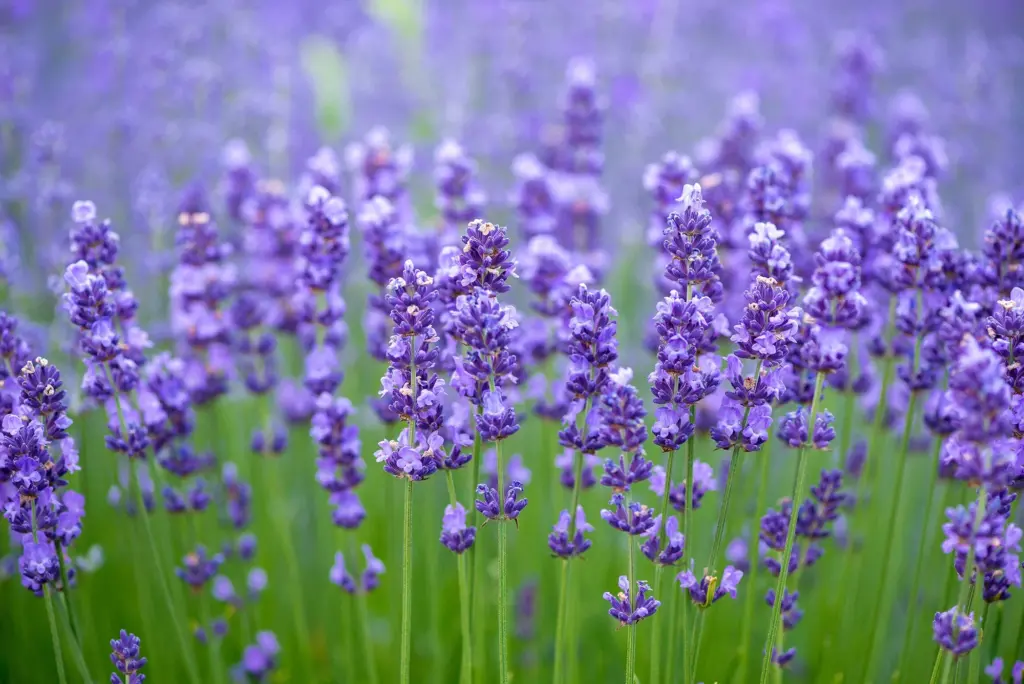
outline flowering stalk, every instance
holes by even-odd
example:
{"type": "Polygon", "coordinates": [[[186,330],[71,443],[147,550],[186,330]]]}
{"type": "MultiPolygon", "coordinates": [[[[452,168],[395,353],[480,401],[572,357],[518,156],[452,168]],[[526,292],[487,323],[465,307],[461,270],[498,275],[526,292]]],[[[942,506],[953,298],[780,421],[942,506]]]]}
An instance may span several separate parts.
{"type": "MultiPolygon", "coordinates": [[[[508,597],[507,576],[507,526],[505,519],[499,519],[498,534],[498,557],[499,579],[498,603],[499,643],[499,679],[502,684],[508,684],[509,676],[507,606],[508,597]]],[[[505,465],[502,452],[502,441],[495,441],[495,447],[497,462],[498,491],[504,491],[504,475],[505,465]]]]}
{"type": "MultiPolygon", "coordinates": [[[[775,597],[782,597],[788,577],[791,557],[796,531],[796,521],[799,509],[795,502],[805,486],[807,464],[806,453],[809,445],[813,442],[821,392],[825,374],[819,371],[816,375],[808,422],[808,433],[806,441],[802,444],[797,454],[797,466],[792,497],[793,504],[791,511],[785,547],[783,552],[780,572],[775,591],[775,597]]],[[[760,679],[761,684],[767,684],[775,647],[777,631],[781,629],[780,622],[781,618],[782,600],[777,598],[774,603],[767,636],[764,646],[764,654],[760,679]]]]}
{"type": "MultiPolygon", "coordinates": [[[[449,548],[457,552],[457,566],[460,601],[461,651],[460,684],[469,684],[472,680],[472,667],[473,663],[470,621],[470,605],[466,557],[462,550],[456,550],[464,545],[458,544],[455,549],[450,544],[449,548]]],[[[451,468],[446,470],[446,480],[451,504],[449,508],[454,513],[460,509],[464,512],[462,514],[461,527],[465,525],[465,511],[457,501],[454,479],[451,468]]],[[[464,533],[472,527],[458,531],[464,533]]],[[[444,533],[441,542],[445,543],[444,533]]]]}
{"type": "MultiPolygon", "coordinates": [[[[740,660],[739,671],[739,681],[746,681],[752,632],[755,600],[758,586],[757,582],[761,567],[758,545],[752,538],[748,544],[748,563],[750,575],[738,647],[740,660]]],[[[761,458],[760,474],[757,486],[757,500],[754,511],[755,520],[759,520],[760,512],[765,509],[769,480],[771,457],[771,441],[766,443],[761,458]]]]}

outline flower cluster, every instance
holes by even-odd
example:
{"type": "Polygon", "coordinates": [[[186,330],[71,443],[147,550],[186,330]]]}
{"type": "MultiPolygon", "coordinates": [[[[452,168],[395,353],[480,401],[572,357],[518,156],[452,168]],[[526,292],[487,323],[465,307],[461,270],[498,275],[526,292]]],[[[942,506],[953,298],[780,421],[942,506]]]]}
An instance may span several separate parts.
{"type": "Polygon", "coordinates": [[[123,681],[127,684],[143,684],[147,676],[139,671],[147,664],[147,659],[140,656],[140,638],[121,629],[119,638],[110,641],[112,652],[110,658],[118,672],[111,675],[111,684],[119,684],[123,681]]]}
{"type": "Polygon", "coordinates": [[[230,352],[232,330],[225,303],[237,284],[236,267],[229,261],[231,246],[220,241],[215,223],[211,219],[203,190],[197,186],[187,193],[180,208],[176,241],[179,251],[179,261],[170,275],[171,329],[187,344],[187,350],[181,357],[185,365],[185,379],[194,404],[201,405],[208,403],[227,391],[228,376],[233,364],[230,352]]]}
{"type": "Polygon", "coordinates": [[[661,605],[661,602],[647,595],[651,588],[645,581],[637,581],[635,596],[631,588],[629,580],[626,576],[620,576],[618,581],[619,593],[614,595],[609,592],[603,593],[603,598],[611,604],[608,614],[614,618],[623,626],[631,625],[653,615],[661,605]]]}
{"type": "Polygon", "coordinates": [[[382,561],[375,557],[370,546],[365,543],[361,548],[365,563],[363,571],[358,582],[349,572],[346,565],[343,552],[336,552],[334,563],[330,570],[329,577],[331,583],[339,587],[350,595],[359,592],[368,593],[379,587],[379,576],[385,572],[385,567],[382,561]]]}

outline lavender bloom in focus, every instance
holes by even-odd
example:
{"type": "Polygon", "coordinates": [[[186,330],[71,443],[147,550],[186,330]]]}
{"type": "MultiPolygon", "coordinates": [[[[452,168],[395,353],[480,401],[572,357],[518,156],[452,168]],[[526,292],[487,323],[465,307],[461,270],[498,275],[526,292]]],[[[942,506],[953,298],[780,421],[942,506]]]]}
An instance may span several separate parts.
{"type": "Polygon", "coordinates": [[[608,614],[617,620],[621,626],[632,625],[654,614],[662,603],[649,595],[650,587],[645,581],[638,581],[636,587],[637,592],[634,597],[627,576],[619,576],[618,585],[620,590],[618,594],[614,595],[609,592],[603,593],[603,598],[611,604],[608,614]]]}
{"type": "Polygon", "coordinates": [[[140,652],[140,639],[133,634],[128,633],[122,629],[118,638],[110,641],[112,652],[110,658],[118,672],[111,675],[111,684],[143,684],[147,676],[139,672],[147,664],[147,658],[139,656],[140,652]]]}
{"type": "Polygon", "coordinates": [[[979,633],[972,613],[968,615],[963,615],[958,607],[954,607],[947,611],[935,613],[933,624],[933,639],[944,650],[950,653],[955,657],[961,656],[971,651],[978,645],[979,633]]]}
{"type": "Polygon", "coordinates": [[[721,578],[706,575],[698,581],[691,569],[678,574],[676,578],[682,589],[688,592],[692,601],[701,608],[706,608],[726,595],[736,599],[739,584],[743,576],[742,572],[730,565],[723,570],[721,578]]]}

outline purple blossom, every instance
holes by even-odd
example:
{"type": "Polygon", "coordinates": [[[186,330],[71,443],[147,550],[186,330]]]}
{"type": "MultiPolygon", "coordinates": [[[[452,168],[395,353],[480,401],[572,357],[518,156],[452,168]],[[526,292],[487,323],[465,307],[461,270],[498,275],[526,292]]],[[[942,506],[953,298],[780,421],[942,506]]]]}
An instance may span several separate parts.
{"type": "Polygon", "coordinates": [[[147,659],[140,656],[140,638],[121,629],[119,638],[110,641],[112,652],[110,658],[118,673],[110,675],[112,684],[135,684],[143,684],[147,676],[139,672],[147,663],[147,659]]]}
{"type": "MultiPolygon", "coordinates": [[[[805,406],[801,406],[796,410],[786,414],[781,420],[777,434],[780,441],[785,443],[792,448],[800,448],[808,446],[808,412],[805,406]]],[[[834,417],[827,409],[816,415],[813,442],[813,448],[823,450],[828,448],[836,433],[833,427],[834,417]]]]}
{"type": "Polygon", "coordinates": [[[955,657],[959,657],[973,650],[978,644],[978,632],[973,613],[965,615],[955,606],[949,610],[936,613],[933,622],[933,637],[942,649],[949,652],[955,657]]]}
{"type": "Polygon", "coordinates": [[[241,662],[238,667],[243,674],[253,680],[259,682],[267,681],[273,671],[277,668],[280,646],[275,635],[269,631],[261,631],[256,634],[256,642],[246,646],[243,652],[241,662]]]}
{"type": "Polygon", "coordinates": [[[743,576],[743,572],[730,565],[723,570],[721,578],[713,576],[706,575],[698,581],[691,568],[676,575],[676,579],[682,589],[688,592],[692,601],[701,608],[706,608],[726,595],[736,599],[739,584],[743,576]]]}
{"type": "Polygon", "coordinates": [[[636,582],[636,596],[632,594],[628,578],[624,576],[619,576],[618,585],[620,590],[618,594],[614,595],[609,592],[603,593],[603,598],[611,604],[608,614],[614,618],[623,626],[634,624],[654,614],[662,603],[649,595],[650,587],[645,581],[636,582]]]}
{"type": "Polygon", "coordinates": [[[655,523],[653,510],[635,501],[627,504],[624,496],[620,493],[614,493],[609,502],[613,509],[602,509],[600,513],[602,519],[614,528],[632,536],[645,535],[654,527],[655,523]]]}
{"type": "Polygon", "coordinates": [[[680,530],[678,519],[674,516],[668,517],[663,530],[661,516],[656,516],[654,525],[651,529],[646,540],[641,547],[643,554],[650,560],[659,565],[675,565],[682,557],[686,540],[680,530]]]}
{"type": "Polygon", "coordinates": [[[564,510],[560,513],[559,518],[548,537],[548,546],[555,555],[564,558],[568,558],[581,555],[590,548],[592,542],[584,537],[585,533],[595,530],[586,520],[583,506],[577,506],[575,521],[572,521],[568,511],[564,510]]]}
{"type": "Polygon", "coordinates": [[[446,506],[442,521],[441,543],[454,553],[461,554],[470,548],[474,543],[476,532],[476,527],[466,525],[466,508],[457,502],[454,506],[450,505],[446,506]]]}

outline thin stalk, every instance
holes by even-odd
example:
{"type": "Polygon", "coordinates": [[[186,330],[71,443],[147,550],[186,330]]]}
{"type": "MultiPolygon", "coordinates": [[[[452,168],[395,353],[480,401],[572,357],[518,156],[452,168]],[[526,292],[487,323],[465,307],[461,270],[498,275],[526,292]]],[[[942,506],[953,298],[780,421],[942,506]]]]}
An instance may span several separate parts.
{"type": "Polygon", "coordinates": [[[1004,602],[1000,601],[996,606],[995,625],[993,630],[992,637],[989,642],[987,661],[992,661],[997,655],[1002,629],[1004,614],[1004,602]]]}
{"type": "Polygon", "coordinates": [[[378,676],[374,650],[370,634],[368,609],[366,603],[366,595],[362,592],[357,592],[355,599],[356,607],[359,614],[359,618],[365,642],[365,656],[364,660],[366,664],[367,673],[369,684],[378,684],[378,676]]]}
{"type": "Polygon", "coordinates": [[[700,606],[695,621],[693,643],[694,641],[693,658],[693,666],[691,676],[691,681],[696,681],[697,671],[704,631],[704,623],[706,619],[707,606],[700,606]]]}
{"type": "MultiPolygon", "coordinates": [[[[568,599],[571,587],[572,572],[568,565],[570,559],[564,559],[561,580],[558,612],[556,620],[555,664],[554,677],[556,682],[564,681],[560,678],[563,665],[563,659],[567,651],[575,651],[576,645],[575,641],[570,639],[570,643],[564,643],[568,636],[569,629],[567,623],[568,609],[568,599]]],[[[573,485],[569,512],[570,518],[569,539],[573,538],[576,531],[576,511],[579,505],[583,467],[585,457],[583,453],[574,451],[573,460],[573,485]]],[[[592,398],[588,397],[580,414],[583,416],[582,438],[585,442],[588,432],[588,425],[586,418],[589,413],[592,398]]]]}
{"type": "Polygon", "coordinates": [[[73,607],[71,597],[68,591],[70,587],[66,570],[66,566],[60,540],[55,540],[54,543],[59,566],[59,570],[62,590],[57,594],[66,605],[69,617],[69,626],[73,639],[80,645],[80,641],[78,624],[73,607]]]}
{"type": "Polygon", "coordinates": [[[208,658],[211,675],[214,681],[219,683],[223,681],[223,673],[221,668],[220,647],[220,638],[215,635],[212,626],[212,621],[210,615],[208,595],[204,592],[200,599],[200,607],[203,625],[207,631],[207,638],[208,658]]]}
{"type": "MultiPolygon", "coordinates": [[[[884,547],[880,590],[882,600],[874,602],[871,617],[866,624],[874,626],[867,653],[865,677],[870,680],[875,670],[877,653],[877,643],[885,638],[893,591],[889,585],[890,575],[893,569],[900,570],[901,553],[893,548],[897,529],[904,529],[907,506],[902,491],[908,457],[909,443],[914,422],[918,392],[912,392],[906,412],[900,451],[897,457],[896,472],[894,485],[895,511],[890,520],[886,533],[884,547]]],[[[915,597],[911,596],[912,603],[915,597]]]]}
{"type": "MultiPolygon", "coordinates": [[[[970,579],[974,573],[975,557],[975,545],[971,544],[968,552],[956,606],[957,613],[954,617],[953,626],[953,643],[957,640],[959,631],[958,627],[959,621],[955,618],[962,614],[967,615],[966,608],[962,609],[961,606],[966,606],[969,593],[973,587],[970,579]]],[[[977,530],[984,515],[988,493],[984,486],[980,486],[978,494],[976,512],[972,530],[977,530]]],[[[953,659],[952,655],[945,663],[941,680],[942,684],[947,684],[953,659]]]]}
{"type": "MultiPolygon", "coordinates": [[[[460,598],[461,646],[460,683],[467,684],[471,681],[472,669],[472,651],[470,627],[468,589],[466,570],[465,554],[457,554],[457,567],[460,598]]],[[[453,507],[457,502],[453,475],[451,470],[446,470],[446,481],[450,500],[453,507]]]]}
{"type": "Polygon", "coordinates": [[[940,646],[929,681],[929,684],[938,684],[939,676],[943,666],[943,662],[945,659],[945,652],[940,646]]]}
{"type": "MultiPolygon", "coordinates": [[[[686,447],[686,483],[684,494],[683,526],[685,543],[689,548],[691,539],[690,532],[690,522],[692,515],[692,487],[694,463],[694,457],[696,433],[687,440],[686,447]]],[[[691,649],[685,633],[689,622],[688,615],[690,602],[684,594],[681,609],[681,627],[683,634],[682,645],[681,649],[683,661],[684,684],[689,681],[691,649]]],[[[691,406],[689,410],[689,419],[691,424],[695,424],[696,414],[696,406],[691,406]]],[[[673,634],[673,640],[677,635],[673,634]]]]}
{"type": "MultiPolygon", "coordinates": [[[[502,510],[498,520],[498,558],[499,574],[498,611],[499,642],[498,646],[499,656],[499,681],[503,684],[508,684],[509,677],[507,609],[508,592],[507,583],[507,532],[508,522],[502,510]]],[[[504,486],[504,460],[501,440],[495,442],[499,504],[503,506],[505,493],[504,486]]]]}
{"type": "Polygon", "coordinates": [[[776,598],[769,624],[768,636],[765,642],[765,648],[760,679],[761,684],[766,684],[771,667],[771,656],[781,616],[782,599],[788,577],[791,554],[795,540],[796,522],[799,509],[798,501],[805,485],[807,466],[806,452],[809,445],[813,444],[815,426],[824,375],[817,372],[808,423],[808,431],[807,442],[798,450],[797,467],[792,496],[792,502],[786,542],[780,564],[781,568],[775,594],[776,598]]]}
{"type": "Polygon", "coordinates": [[[740,660],[739,671],[739,681],[744,683],[747,679],[747,673],[749,646],[752,637],[755,600],[758,584],[757,582],[761,564],[758,555],[758,534],[761,512],[765,509],[770,471],[770,452],[772,443],[770,439],[765,445],[761,458],[761,464],[756,505],[751,523],[751,537],[748,543],[748,561],[750,577],[747,585],[743,619],[738,647],[740,660]]]}
{"type": "MultiPolygon", "coordinates": [[[[475,659],[473,663],[474,675],[474,681],[477,681],[476,674],[482,674],[484,668],[487,655],[484,645],[485,629],[474,629],[480,620],[477,589],[482,571],[483,555],[480,547],[482,543],[478,542],[466,552],[470,554],[471,564],[469,579],[469,593],[471,628],[473,634],[475,659]]],[[[482,447],[482,442],[478,430],[474,430],[473,455],[472,459],[470,500],[475,499],[475,489],[480,480],[480,467],[482,447]]],[[[482,407],[476,406],[476,414],[480,413],[482,407]]],[[[470,509],[475,515],[479,515],[474,508],[470,509]]]]}
{"type": "MultiPolygon", "coordinates": [[[[660,652],[663,636],[660,631],[660,621],[653,621],[650,632],[651,646],[651,659],[650,680],[652,684],[660,684],[660,673],[661,657],[660,652]]],[[[661,528],[663,535],[667,520],[670,497],[675,451],[668,451],[665,479],[665,486],[660,512],[661,528]]],[[[653,594],[656,598],[661,596],[661,580],[664,566],[656,564],[655,571],[653,594]]],[[[674,612],[674,601],[673,608],[668,612],[674,612]]],[[[668,623],[671,627],[671,616],[668,623]]]]}
{"type": "Polygon", "coordinates": [[[903,638],[900,643],[901,655],[897,672],[901,674],[908,672],[909,660],[913,642],[918,593],[920,588],[921,574],[924,564],[924,558],[929,547],[933,543],[932,535],[928,534],[928,524],[931,519],[938,471],[938,461],[943,440],[936,438],[929,463],[931,470],[927,487],[927,498],[926,505],[922,518],[926,522],[918,546],[914,569],[911,575],[912,582],[910,592],[908,596],[908,609],[907,622],[903,638]]]}
{"type": "MultiPolygon", "coordinates": [[[[636,650],[636,623],[634,622],[628,626],[626,667],[625,678],[625,684],[633,684],[636,666],[635,662],[636,650]]],[[[634,542],[631,535],[627,533],[628,553],[628,577],[629,587],[627,594],[635,604],[636,591],[635,586],[635,561],[634,542]]],[[[628,497],[627,500],[627,508],[629,504],[628,497]]],[[[627,490],[627,497],[630,496],[627,490]]]]}
{"type": "Polygon", "coordinates": [[[92,679],[88,672],[88,667],[85,661],[80,645],[71,634],[71,627],[66,603],[63,594],[57,593],[58,600],[57,604],[59,608],[57,612],[61,620],[61,625],[67,634],[72,636],[71,641],[70,655],[83,682],[91,682],[92,679]]]}
{"type": "Polygon", "coordinates": [[[55,661],[60,684],[67,684],[62,651],[53,605],[51,589],[48,585],[44,585],[44,591],[46,608],[52,642],[54,649],[55,661]]]}
{"type": "Polygon", "coordinates": [[[981,668],[981,646],[984,641],[984,632],[986,627],[988,611],[991,603],[983,601],[979,623],[979,644],[970,652],[969,661],[969,683],[975,684],[979,681],[981,668]]]}
{"type": "MultiPolygon", "coordinates": [[[[150,513],[146,506],[141,484],[138,477],[138,468],[134,467],[132,471],[135,479],[139,484],[133,488],[136,494],[139,516],[143,521],[144,528],[159,585],[160,594],[164,597],[169,615],[173,624],[191,681],[200,682],[194,660],[194,654],[182,628],[167,580],[162,560],[157,548],[150,520],[150,513]]],[[[129,434],[124,416],[120,395],[115,392],[114,397],[117,416],[121,433],[125,438],[129,434]]],[[[116,385],[113,380],[109,367],[105,367],[108,379],[112,387],[116,385]]]]}
{"type": "Polygon", "coordinates": [[[401,684],[409,684],[411,668],[411,604],[412,582],[412,526],[413,482],[410,478],[406,482],[403,525],[402,608],[401,631],[400,680],[401,684]]]}

